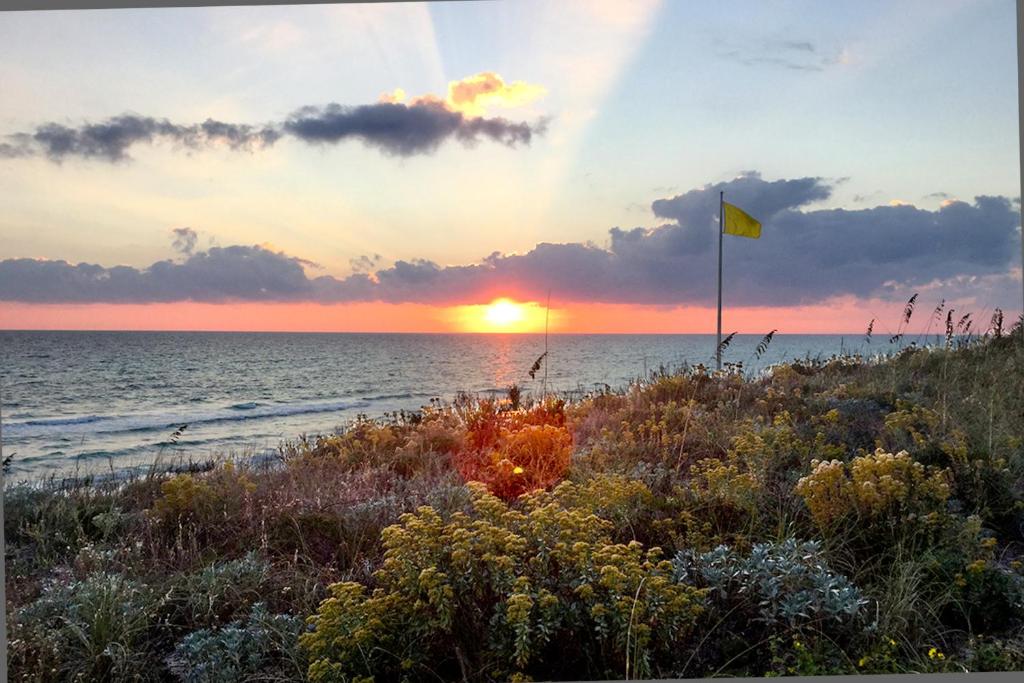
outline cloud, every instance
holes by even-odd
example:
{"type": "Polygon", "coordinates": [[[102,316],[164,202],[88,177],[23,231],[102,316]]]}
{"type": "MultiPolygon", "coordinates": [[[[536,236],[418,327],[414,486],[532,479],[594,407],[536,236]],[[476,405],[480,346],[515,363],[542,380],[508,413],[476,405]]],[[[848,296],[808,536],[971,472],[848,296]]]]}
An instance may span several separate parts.
{"type": "Polygon", "coordinates": [[[384,103],[402,103],[407,97],[405,90],[399,87],[390,92],[384,93],[380,96],[378,101],[384,103]]]}
{"type": "Polygon", "coordinates": [[[542,243],[521,254],[494,253],[473,264],[447,266],[420,259],[401,260],[381,269],[375,256],[354,259],[352,276],[307,276],[304,260],[261,246],[214,247],[191,255],[181,263],[162,261],[144,269],[21,259],[0,260],[0,300],[39,302],[253,301],[311,301],[324,302],[379,301],[439,304],[476,303],[501,295],[540,301],[550,289],[563,301],[679,305],[714,305],[717,262],[717,213],[720,192],[763,222],[762,238],[755,240],[727,236],[725,244],[725,295],[730,306],[782,306],[819,303],[841,296],[903,298],[908,288],[932,286],[937,282],[970,283],[980,295],[1000,296],[985,286],[1012,276],[1019,248],[1020,206],[1006,197],[978,196],[973,203],[953,201],[933,211],[906,205],[855,209],[813,209],[813,203],[829,198],[833,186],[818,176],[770,181],[753,172],[653,202],[652,212],[667,222],[653,228],[611,229],[607,248],[591,243],[542,243]]]}
{"type": "Polygon", "coordinates": [[[449,83],[447,101],[449,108],[471,115],[482,115],[488,105],[511,107],[520,106],[541,97],[546,93],[546,89],[541,86],[519,81],[508,83],[499,75],[493,72],[482,72],[470,77],[449,83]]]}
{"type": "Polygon", "coordinates": [[[747,66],[773,67],[799,71],[822,71],[830,67],[850,63],[851,57],[845,49],[824,52],[815,43],[804,40],[763,40],[728,46],[719,40],[719,56],[747,66]]]}
{"type": "Polygon", "coordinates": [[[33,155],[33,151],[30,145],[29,136],[22,134],[8,135],[9,142],[0,142],[0,158],[21,158],[33,155]]]}
{"type": "Polygon", "coordinates": [[[138,145],[166,142],[192,151],[220,146],[235,150],[255,151],[269,147],[286,135],[310,144],[333,144],[352,139],[390,155],[407,156],[432,152],[445,142],[454,139],[470,147],[483,138],[511,147],[529,144],[534,136],[545,132],[545,121],[533,124],[482,115],[486,105],[517,106],[544,94],[544,88],[522,82],[507,83],[493,72],[483,72],[450,84],[448,101],[428,94],[403,104],[405,93],[399,88],[373,104],[350,106],[333,103],[320,107],[308,106],[298,109],[282,122],[259,125],[228,123],[212,119],[196,124],[182,125],[164,119],[128,114],[112,117],[100,122],[71,126],[55,122],[42,123],[31,132],[9,134],[0,144],[0,158],[10,159],[43,156],[57,162],[70,158],[94,159],[110,162],[122,162],[130,159],[129,150],[138,145]]]}
{"type": "Polygon", "coordinates": [[[855,194],[852,199],[856,203],[864,203],[868,201],[874,197],[884,194],[881,190],[877,190],[870,193],[864,194],[855,194]]]}
{"type": "Polygon", "coordinates": [[[372,273],[375,267],[378,265],[382,258],[380,254],[364,255],[349,260],[351,270],[355,273],[372,273]]]}
{"type": "Polygon", "coordinates": [[[422,101],[414,104],[387,102],[351,107],[333,104],[321,108],[307,107],[296,112],[283,124],[283,130],[288,134],[310,144],[333,144],[350,139],[358,140],[389,155],[408,156],[432,152],[444,142],[453,138],[470,146],[481,138],[487,138],[510,147],[531,142],[533,135],[542,132],[543,126],[512,122],[503,118],[468,117],[460,112],[450,110],[441,103],[422,101]]]}
{"type": "Polygon", "coordinates": [[[8,158],[43,155],[54,161],[60,161],[68,157],[92,158],[113,162],[128,160],[128,149],[137,144],[150,144],[163,140],[191,149],[223,145],[233,150],[254,150],[272,145],[279,139],[280,133],[271,127],[260,127],[241,124],[232,124],[210,119],[198,124],[184,126],[162,119],[126,114],[97,123],[91,123],[75,128],[52,122],[40,125],[30,134],[23,133],[7,136],[11,142],[0,145],[0,155],[8,158]]]}
{"type": "MultiPolygon", "coordinates": [[[[688,245],[700,252],[712,247],[714,235],[696,226],[708,225],[718,217],[719,192],[725,192],[726,201],[742,207],[766,224],[781,211],[788,209],[796,209],[830,197],[833,189],[822,177],[811,177],[786,180],[764,181],[756,171],[747,171],[730,181],[702,187],[671,198],[655,200],[651,205],[655,216],[672,220],[679,226],[690,226],[691,230],[679,232],[688,245]]],[[[613,239],[622,232],[612,229],[613,239]]]]}
{"type": "Polygon", "coordinates": [[[30,302],[92,302],[137,303],[181,301],[262,301],[316,299],[315,280],[307,278],[301,260],[257,246],[215,247],[190,255],[182,262],[160,261],[142,270],[125,266],[106,267],[82,263],[74,265],[61,260],[10,259],[0,262],[0,299],[30,302]]]}
{"type": "Polygon", "coordinates": [[[172,229],[173,239],[172,245],[175,250],[182,254],[187,256],[192,254],[198,239],[198,234],[192,228],[186,227],[172,229]]]}

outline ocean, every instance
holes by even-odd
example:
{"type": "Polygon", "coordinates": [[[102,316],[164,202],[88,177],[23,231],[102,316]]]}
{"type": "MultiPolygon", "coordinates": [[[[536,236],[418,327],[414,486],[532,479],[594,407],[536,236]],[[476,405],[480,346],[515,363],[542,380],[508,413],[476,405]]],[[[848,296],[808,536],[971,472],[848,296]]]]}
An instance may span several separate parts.
{"type": "MultiPolygon", "coordinates": [[[[544,349],[543,334],[367,334],[0,331],[0,400],[3,408],[3,456],[13,456],[8,480],[28,480],[106,472],[175,461],[203,461],[218,455],[255,456],[275,452],[283,441],[330,432],[361,414],[374,418],[397,410],[415,410],[435,399],[449,401],[460,391],[484,396],[504,393],[513,382],[534,395],[541,393],[544,368],[532,380],[527,372],[544,349]],[[176,440],[170,436],[182,424],[188,426],[176,440]]],[[[588,392],[605,385],[617,389],[655,369],[714,363],[714,335],[550,335],[546,388],[556,392],[588,392]]],[[[743,362],[745,372],[755,372],[783,360],[828,356],[841,351],[882,351],[857,336],[777,335],[759,360],[754,353],[761,335],[737,335],[725,353],[724,361],[743,362]]]]}

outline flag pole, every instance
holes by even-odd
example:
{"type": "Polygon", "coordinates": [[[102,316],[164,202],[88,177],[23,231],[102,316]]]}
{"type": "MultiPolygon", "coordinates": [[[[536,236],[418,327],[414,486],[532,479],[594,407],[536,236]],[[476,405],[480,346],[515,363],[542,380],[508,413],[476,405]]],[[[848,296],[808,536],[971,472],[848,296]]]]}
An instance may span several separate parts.
{"type": "Polygon", "coordinates": [[[722,323],[722,257],[724,226],[724,191],[720,191],[720,198],[718,256],[717,323],[716,354],[716,364],[717,370],[721,370],[721,345],[722,323]]]}

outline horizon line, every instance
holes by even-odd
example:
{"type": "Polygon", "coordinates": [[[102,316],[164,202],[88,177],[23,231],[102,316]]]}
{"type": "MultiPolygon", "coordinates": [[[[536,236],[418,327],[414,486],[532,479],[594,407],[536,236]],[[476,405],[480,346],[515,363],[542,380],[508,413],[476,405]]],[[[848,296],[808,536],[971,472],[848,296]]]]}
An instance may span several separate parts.
{"type": "MultiPolygon", "coordinates": [[[[340,334],[363,335],[388,334],[397,335],[437,335],[496,336],[525,336],[530,335],[547,336],[578,336],[582,335],[601,336],[715,336],[717,331],[699,332],[582,332],[508,331],[400,331],[378,330],[365,331],[327,330],[265,330],[261,329],[245,330],[215,329],[106,329],[84,328],[0,328],[0,332],[22,332],[37,333],[60,332],[125,333],[207,333],[230,334],[340,334]]],[[[775,332],[774,336],[862,336],[866,333],[862,330],[855,332],[775,332]]],[[[936,335],[943,336],[944,332],[940,334],[930,332],[904,332],[903,337],[911,336],[920,337],[936,335]]],[[[765,336],[765,332],[735,332],[735,336],[765,336]]]]}

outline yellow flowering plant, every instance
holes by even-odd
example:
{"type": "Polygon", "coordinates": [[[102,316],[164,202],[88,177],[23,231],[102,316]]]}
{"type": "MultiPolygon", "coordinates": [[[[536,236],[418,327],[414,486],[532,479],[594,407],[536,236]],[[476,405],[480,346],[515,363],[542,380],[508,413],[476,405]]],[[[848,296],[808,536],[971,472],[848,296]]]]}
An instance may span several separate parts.
{"type": "Polygon", "coordinates": [[[471,680],[506,680],[514,676],[550,676],[557,671],[595,678],[628,674],[643,677],[666,672],[684,653],[703,603],[704,591],[673,580],[673,566],[657,548],[645,549],[639,542],[615,543],[609,538],[612,524],[585,507],[567,507],[558,500],[579,501],[580,493],[567,484],[557,492],[526,497],[518,510],[487,492],[482,485],[472,483],[472,511],[453,513],[448,520],[428,506],[408,514],[382,534],[385,560],[374,576],[373,589],[353,581],[332,585],[329,597],[310,620],[312,630],[301,639],[310,659],[309,678],[316,682],[369,680],[386,681],[467,678],[471,680]]]}
{"type": "Polygon", "coordinates": [[[830,529],[854,517],[869,520],[880,518],[906,520],[942,510],[950,494],[951,475],[948,470],[925,466],[913,460],[906,451],[893,454],[878,448],[874,454],[856,457],[848,464],[835,459],[828,461],[815,459],[811,463],[811,472],[796,483],[795,491],[804,501],[812,517],[821,529],[830,529]]]}
{"type": "Polygon", "coordinates": [[[161,483],[161,494],[154,502],[148,514],[170,530],[181,524],[192,522],[202,523],[212,519],[226,517],[237,513],[256,489],[256,484],[244,470],[237,468],[231,460],[223,463],[213,471],[203,476],[188,474],[179,474],[161,483]]]}

